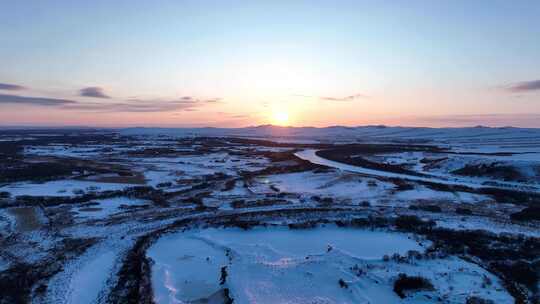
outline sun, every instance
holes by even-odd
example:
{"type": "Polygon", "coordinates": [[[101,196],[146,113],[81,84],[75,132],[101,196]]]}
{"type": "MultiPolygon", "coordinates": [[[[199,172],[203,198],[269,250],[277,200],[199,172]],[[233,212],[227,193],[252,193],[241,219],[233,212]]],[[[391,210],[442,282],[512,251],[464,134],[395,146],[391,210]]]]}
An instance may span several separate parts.
{"type": "Polygon", "coordinates": [[[275,125],[283,126],[287,126],[289,123],[289,116],[287,112],[283,111],[275,111],[272,118],[272,123],[275,125]]]}

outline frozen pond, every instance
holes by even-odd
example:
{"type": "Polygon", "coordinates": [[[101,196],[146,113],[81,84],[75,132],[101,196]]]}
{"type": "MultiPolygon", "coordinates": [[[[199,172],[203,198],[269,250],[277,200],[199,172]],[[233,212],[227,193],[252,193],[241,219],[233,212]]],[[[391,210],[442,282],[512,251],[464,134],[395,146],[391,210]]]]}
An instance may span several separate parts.
{"type": "Polygon", "coordinates": [[[316,299],[342,299],[335,303],[354,303],[354,295],[342,292],[337,280],[351,276],[344,270],[354,264],[347,265],[341,264],[347,261],[381,260],[383,255],[396,253],[404,254],[409,250],[424,251],[420,245],[405,234],[357,229],[330,227],[302,230],[292,230],[281,228],[258,228],[247,231],[236,229],[213,229],[197,230],[167,235],[161,238],[148,250],[147,254],[155,263],[152,269],[152,282],[154,290],[154,298],[157,303],[180,303],[204,299],[225,287],[229,288],[236,303],[281,303],[287,299],[296,299],[295,303],[320,303],[316,299]],[[227,277],[226,284],[220,285],[222,266],[227,266],[227,277]]]}

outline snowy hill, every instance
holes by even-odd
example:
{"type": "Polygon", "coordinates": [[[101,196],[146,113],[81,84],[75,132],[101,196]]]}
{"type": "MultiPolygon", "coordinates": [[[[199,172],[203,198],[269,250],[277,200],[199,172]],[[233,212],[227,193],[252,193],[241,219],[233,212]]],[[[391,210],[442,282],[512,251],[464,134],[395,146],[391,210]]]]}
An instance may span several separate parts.
{"type": "Polygon", "coordinates": [[[540,129],[530,128],[516,128],[510,127],[496,128],[486,127],[448,128],[404,127],[370,126],[347,127],[341,126],[334,126],[322,128],[308,127],[283,127],[267,125],[253,127],[239,128],[127,128],[120,131],[122,135],[187,137],[198,136],[232,136],[251,137],[272,138],[294,140],[319,140],[324,141],[329,140],[336,141],[404,141],[427,142],[431,141],[456,143],[515,144],[523,143],[540,145],[540,129]]]}

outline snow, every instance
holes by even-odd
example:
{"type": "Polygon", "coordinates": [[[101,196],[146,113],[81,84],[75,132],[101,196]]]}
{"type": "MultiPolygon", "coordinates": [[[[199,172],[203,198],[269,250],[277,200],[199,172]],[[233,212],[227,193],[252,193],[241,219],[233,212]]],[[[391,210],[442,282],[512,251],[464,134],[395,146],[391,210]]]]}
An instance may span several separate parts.
{"type": "MultiPolygon", "coordinates": [[[[397,178],[406,180],[454,185],[463,186],[474,188],[482,188],[487,186],[469,179],[459,179],[449,175],[450,174],[439,174],[431,173],[432,176],[426,177],[404,174],[396,173],[374,169],[370,169],[329,160],[316,155],[317,150],[312,149],[308,149],[295,153],[295,155],[300,158],[312,162],[312,163],[334,168],[341,170],[374,176],[378,176],[388,178],[397,178]],[[447,178],[453,178],[451,180],[447,178]]],[[[525,186],[517,183],[497,181],[497,187],[504,187],[513,188],[525,186]]],[[[540,191],[537,185],[528,185],[528,190],[540,191]]]]}
{"type": "Polygon", "coordinates": [[[359,202],[359,200],[380,198],[396,186],[391,183],[379,181],[374,179],[359,177],[353,174],[342,172],[336,170],[325,173],[315,173],[311,171],[296,173],[278,174],[256,179],[256,183],[249,188],[256,193],[270,193],[274,192],[269,186],[273,186],[282,192],[291,193],[296,193],[302,196],[307,197],[315,195],[334,197],[338,199],[345,199],[359,202]]]}
{"type": "Polygon", "coordinates": [[[89,304],[96,303],[100,292],[106,285],[107,279],[114,265],[116,254],[112,251],[107,251],[104,253],[99,255],[79,269],[70,282],[70,291],[68,295],[67,303],[80,304],[89,304]]]}
{"type": "MultiPolygon", "coordinates": [[[[421,246],[403,234],[331,227],[308,230],[290,230],[286,228],[258,228],[248,231],[236,229],[210,229],[173,234],[162,237],[148,250],[147,254],[155,263],[152,269],[152,281],[155,292],[155,302],[160,303],[180,303],[206,297],[220,289],[219,280],[222,266],[226,266],[230,262],[224,252],[229,251],[232,259],[230,286],[237,303],[247,303],[249,297],[266,298],[267,302],[260,303],[275,303],[277,295],[281,300],[288,299],[294,293],[302,293],[314,299],[313,294],[319,292],[325,286],[302,286],[305,290],[295,290],[299,286],[289,285],[292,280],[280,280],[273,271],[282,272],[288,268],[304,264],[307,256],[325,255],[329,245],[356,258],[369,260],[381,259],[383,255],[397,252],[403,254],[408,250],[422,250],[421,246]],[[270,294],[274,294],[274,298],[267,298],[270,294]],[[275,291],[270,285],[277,287],[275,291]]],[[[331,295],[340,290],[336,278],[334,286],[328,290],[331,295]]],[[[337,269],[328,269],[328,273],[339,274],[337,269]]],[[[292,272],[297,276],[304,276],[301,272],[292,272]]]]}
{"type": "Polygon", "coordinates": [[[396,199],[408,201],[419,200],[429,200],[433,201],[437,200],[442,201],[450,201],[458,203],[475,203],[490,200],[489,196],[475,194],[464,192],[450,192],[436,191],[428,188],[424,186],[416,186],[415,189],[397,192],[394,197],[396,199]]]}
{"type": "Polygon", "coordinates": [[[478,266],[454,257],[415,260],[411,259],[404,262],[382,260],[382,256],[396,253],[403,255],[411,249],[422,253],[425,249],[405,234],[328,226],[307,230],[291,230],[282,227],[258,228],[246,231],[235,229],[216,229],[194,230],[162,236],[146,253],[155,263],[152,269],[152,281],[156,303],[182,303],[205,298],[223,288],[229,288],[234,303],[435,303],[439,297],[450,303],[464,303],[467,296],[474,295],[500,303],[512,303],[512,298],[502,287],[498,279],[478,266]],[[430,279],[436,290],[415,293],[402,300],[392,291],[394,281],[399,273],[419,275],[430,279]],[[224,285],[219,284],[222,266],[226,266],[227,277],[224,285]],[[343,288],[337,283],[341,279],[347,283],[348,288],[343,288]]]}
{"type": "Polygon", "coordinates": [[[69,180],[58,180],[41,183],[26,182],[18,183],[14,183],[0,188],[0,192],[3,191],[9,192],[13,196],[20,196],[24,195],[33,196],[54,196],[63,197],[74,196],[77,191],[82,190],[85,192],[115,190],[123,190],[123,189],[135,186],[136,185],[113,183],[103,183],[91,181],[73,180],[67,179],[69,180]]]}
{"type": "Polygon", "coordinates": [[[228,262],[222,251],[214,246],[199,239],[180,235],[170,235],[162,238],[148,250],[147,255],[155,261],[155,263],[152,268],[152,279],[154,291],[154,301],[157,303],[183,303],[179,301],[194,300],[208,296],[219,289],[218,285],[221,267],[228,262]],[[207,261],[206,257],[211,257],[207,261]]]}
{"type": "Polygon", "coordinates": [[[136,199],[124,197],[116,197],[112,198],[104,199],[99,199],[91,201],[91,203],[97,203],[97,205],[92,205],[88,207],[82,206],[77,207],[75,210],[77,213],[77,217],[81,218],[90,219],[104,219],[120,211],[120,207],[123,205],[142,205],[148,203],[147,201],[140,199],[136,199]]]}
{"type": "Polygon", "coordinates": [[[170,137],[222,137],[226,136],[233,137],[261,138],[283,142],[305,142],[312,143],[318,141],[372,141],[431,142],[460,144],[464,145],[478,144],[495,146],[508,145],[530,145],[540,143],[540,129],[528,128],[514,128],[510,127],[500,128],[479,127],[457,128],[394,127],[384,126],[368,126],[348,127],[338,126],[322,128],[306,127],[283,127],[267,125],[263,126],[240,128],[127,128],[120,131],[121,135],[153,137],[165,136],[170,137]]]}

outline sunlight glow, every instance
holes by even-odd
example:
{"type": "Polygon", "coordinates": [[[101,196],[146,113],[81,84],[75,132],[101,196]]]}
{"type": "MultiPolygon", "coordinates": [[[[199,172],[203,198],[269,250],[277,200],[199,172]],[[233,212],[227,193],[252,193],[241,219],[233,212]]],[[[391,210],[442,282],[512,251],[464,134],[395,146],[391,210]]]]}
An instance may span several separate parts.
{"type": "Polygon", "coordinates": [[[272,124],[282,126],[287,126],[289,123],[289,115],[287,112],[283,111],[276,111],[278,112],[274,112],[272,119],[272,124]]]}

